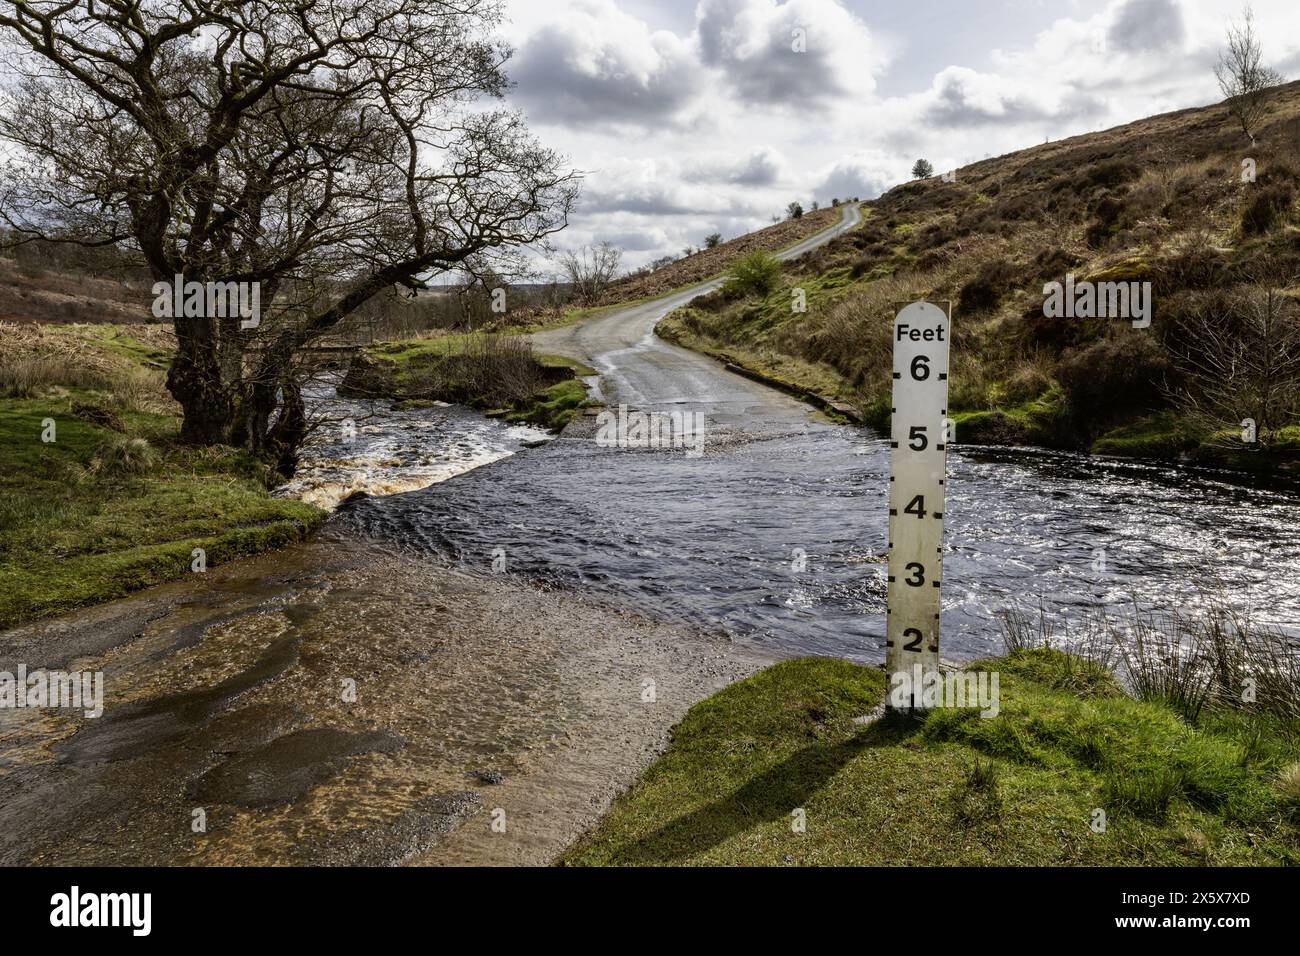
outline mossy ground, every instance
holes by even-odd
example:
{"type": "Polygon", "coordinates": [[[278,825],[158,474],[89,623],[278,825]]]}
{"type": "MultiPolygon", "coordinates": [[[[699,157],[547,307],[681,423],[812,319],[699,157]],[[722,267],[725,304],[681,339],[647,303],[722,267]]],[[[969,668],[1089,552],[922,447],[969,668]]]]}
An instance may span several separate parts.
{"type": "Polygon", "coordinates": [[[884,700],[884,673],[835,659],[811,658],[782,662],[697,704],[675,728],[670,748],[614,806],[599,826],[564,854],[565,865],[1263,865],[1300,863],[1300,815],[1276,784],[1279,772],[1300,757],[1299,727],[1257,723],[1238,713],[1209,713],[1194,727],[1160,704],[1140,702],[1122,693],[1106,671],[1056,651],[1035,649],[977,665],[1000,673],[1000,714],[986,719],[973,710],[937,710],[924,718],[888,717],[866,726],[853,722],[884,700]],[[1092,829],[1098,808],[1107,813],[1104,833],[1092,829]],[[793,827],[797,809],[805,814],[805,833],[793,827]]]}
{"type": "Polygon", "coordinates": [[[515,407],[504,413],[505,420],[514,423],[530,423],[554,430],[563,429],[582,408],[595,404],[589,399],[585,386],[579,381],[571,379],[554,384],[528,401],[516,403],[515,407]]]}
{"type": "MultiPolygon", "coordinates": [[[[54,387],[33,398],[0,398],[0,628],[110,599],[191,573],[193,548],[204,548],[208,567],[303,539],[324,517],[318,509],[300,502],[272,497],[268,490],[274,479],[264,466],[235,449],[203,449],[178,443],[179,415],[114,408],[130,436],[148,441],[157,459],[140,473],[116,474],[91,467],[104,442],[121,440],[117,433],[72,416],[74,400],[112,406],[111,396],[93,389],[54,387]],[[55,421],[54,442],[41,441],[47,418],[55,421]]],[[[78,327],[88,349],[103,348],[127,362],[156,368],[157,350],[106,328],[78,327]]]]}
{"type": "Polygon", "coordinates": [[[1101,436],[1093,443],[1092,450],[1096,454],[1124,457],[1141,457],[1174,458],[1193,451],[1200,447],[1206,436],[1198,432],[1172,412],[1165,410],[1111,430],[1101,436]]]}

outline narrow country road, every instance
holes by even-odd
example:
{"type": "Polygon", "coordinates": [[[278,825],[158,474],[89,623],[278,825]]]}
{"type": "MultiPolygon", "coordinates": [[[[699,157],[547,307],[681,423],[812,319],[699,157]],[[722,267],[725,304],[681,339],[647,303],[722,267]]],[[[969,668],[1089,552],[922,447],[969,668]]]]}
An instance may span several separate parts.
{"type": "MultiPolygon", "coordinates": [[[[718,287],[725,279],[719,277],[659,299],[618,310],[587,322],[538,332],[531,339],[539,352],[560,354],[586,362],[600,371],[605,400],[611,405],[624,404],[648,411],[678,410],[701,411],[718,423],[755,425],[765,421],[789,423],[806,420],[807,406],[771,389],[725,371],[715,360],[657,338],[652,330],[661,318],[695,298],[718,287]]],[[[842,205],[840,222],[777,254],[780,259],[793,259],[856,227],[862,220],[857,204],[842,205]]]]}

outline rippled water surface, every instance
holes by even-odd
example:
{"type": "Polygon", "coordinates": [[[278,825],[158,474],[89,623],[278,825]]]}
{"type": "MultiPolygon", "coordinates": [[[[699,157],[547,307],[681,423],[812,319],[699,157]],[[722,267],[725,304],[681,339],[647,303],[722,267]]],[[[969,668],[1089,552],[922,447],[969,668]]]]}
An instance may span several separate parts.
{"type": "Polygon", "coordinates": [[[302,453],[294,479],[277,489],[278,495],[297,498],[330,510],[353,494],[388,495],[419,489],[512,455],[526,445],[550,440],[550,433],[526,426],[508,425],[461,406],[440,404],[433,407],[395,411],[389,401],[339,398],[332,383],[318,385],[309,396],[315,428],[302,453]]]}
{"type": "MultiPolygon", "coordinates": [[[[587,440],[563,439],[417,491],[352,503],[334,519],[344,526],[490,574],[494,555],[505,560],[506,572],[596,591],[633,605],[787,651],[879,660],[883,653],[888,445],[862,429],[813,424],[803,430],[714,445],[699,459],[668,452],[602,448],[587,440]]],[[[1187,606],[1215,579],[1223,580],[1229,600],[1289,629],[1300,621],[1300,498],[1294,490],[1256,490],[1235,485],[1218,473],[1012,449],[974,450],[949,456],[942,653],[966,659],[999,649],[997,613],[1006,606],[1044,607],[1068,621],[1100,607],[1119,611],[1133,596],[1153,607],[1187,606]]]]}

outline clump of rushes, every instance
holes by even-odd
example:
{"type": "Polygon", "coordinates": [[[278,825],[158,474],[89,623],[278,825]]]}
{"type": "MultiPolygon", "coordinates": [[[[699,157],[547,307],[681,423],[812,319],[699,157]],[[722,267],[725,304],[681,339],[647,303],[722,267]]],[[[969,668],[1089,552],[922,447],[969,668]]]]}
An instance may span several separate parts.
{"type": "Polygon", "coordinates": [[[996,762],[977,758],[964,768],[962,780],[953,795],[954,814],[958,821],[967,825],[993,821],[1001,815],[1003,804],[1000,786],[1001,774],[996,762]]]}
{"type": "Polygon", "coordinates": [[[1162,823],[1168,819],[1171,804],[1183,791],[1182,781],[1177,771],[1168,767],[1156,767],[1137,773],[1113,770],[1107,774],[1103,798],[1107,809],[1114,815],[1129,813],[1146,820],[1162,823]]]}
{"type": "Polygon", "coordinates": [[[1279,773],[1276,785],[1280,800],[1291,808],[1293,812],[1300,809],[1300,761],[1287,766],[1279,773]]]}
{"type": "Polygon", "coordinates": [[[149,472],[157,466],[159,459],[158,453],[145,438],[113,435],[98,443],[87,470],[92,475],[109,478],[135,476],[149,472]]]}

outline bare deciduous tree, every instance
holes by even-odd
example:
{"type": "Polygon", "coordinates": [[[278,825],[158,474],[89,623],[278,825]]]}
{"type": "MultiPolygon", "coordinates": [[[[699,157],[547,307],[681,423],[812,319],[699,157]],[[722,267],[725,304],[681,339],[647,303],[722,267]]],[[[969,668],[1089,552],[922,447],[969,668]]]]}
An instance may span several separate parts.
{"type": "Polygon", "coordinates": [[[1262,64],[1262,46],[1255,32],[1253,10],[1246,6],[1242,24],[1230,23],[1227,32],[1228,48],[1221,53],[1214,73],[1232,116],[1237,119],[1244,133],[1255,143],[1255,128],[1266,111],[1268,92],[1284,81],[1276,71],[1262,64]]]}
{"type": "MultiPolygon", "coordinates": [[[[1234,435],[1253,424],[1254,438],[1259,448],[1267,450],[1279,431],[1300,417],[1300,308],[1279,290],[1285,284],[1271,277],[1226,293],[1210,295],[1191,311],[1180,331],[1181,343],[1175,347],[1176,361],[1187,383],[1172,395],[1191,420],[1209,434],[1234,435]]],[[[1220,444],[1239,444],[1234,440],[1221,440],[1220,444]]]]}
{"type": "Polygon", "coordinates": [[[578,301],[586,305],[595,304],[616,275],[621,257],[621,251],[606,241],[575,250],[565,251],[559,255],[559,262],[578,301]]]}
{"type": "Polygon", "coordinates": [[[380,292],[422,285],[421,278],[445,270],[474,271],[518,258],[518,249],[564,227],[578,184],[559,156],[534,142],[515,113],[482,107],[508,85],[502,67],[510,53],[491,34],[501,18],[500,0],[466,0],[454,5],[415,0],[12,0],[0,3],[0,35],[15,74],[0,103],[0,138],[13,146],[0,193],[0,215],[21,238],[126,247],[160,280],[259,283],[263,319],[258,329],[241,329],[239,320],[208,315],[174,320],[179,347],[167,383],[185,413],[182,434],[188,441],[242,445],[265,458],[285,460],[302,437],[303,409],[293,355],[380,292]]]}

